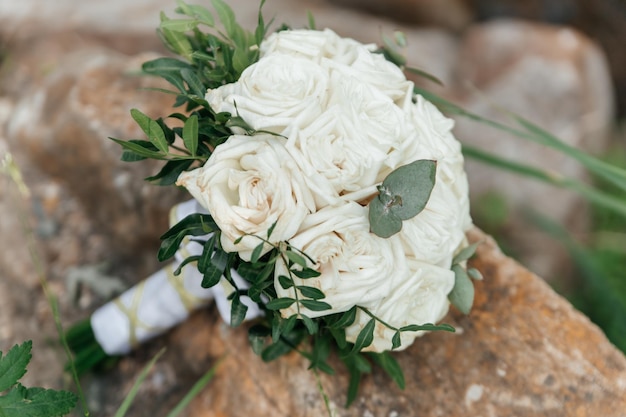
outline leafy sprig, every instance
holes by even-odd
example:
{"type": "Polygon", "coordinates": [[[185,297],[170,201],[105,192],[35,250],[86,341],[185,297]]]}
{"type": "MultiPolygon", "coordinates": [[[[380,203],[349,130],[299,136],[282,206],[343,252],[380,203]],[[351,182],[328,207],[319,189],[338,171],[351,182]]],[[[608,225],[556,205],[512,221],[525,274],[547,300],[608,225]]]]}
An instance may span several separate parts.
{"type": "MultiPolygon", "coordinates": [[[[245,318],[248,307],[241,301],[244,296],[257,303],[265,315],[265,319],[250,327],[248,336],[253,350],[265,361],[270,361],[294,350],[309,360],[311,369],[331,374],[335,372],[328,361],[334,345],[351,376],[348,392],[348,405],[356,397],[360,376],[371,371],[373,362],[385,370],[400,387],[405,387],[401,368],[389,353],[362,353],[373,342],[375,326],[379,323],[393,331],[392,348],[397,349],[401,344],[401,333],[409,331],[455,331],[450,325],[416,324],[397,328],[385,322],[363,307],[356,306],[345,312],[313,318],[307,316],[306,311],[324,311],[332,308],[319,288],[306,284],[306,280],[319,276],[314,260],[288,242],[271,242],[274,224],[264,237],[254,235],[259,241],[248,262],[223,250],[220,244],[220,229],[209,214],[196,213],[184,218],[162,236],[158,259],[163,261],[173,257],[181,245],[191,239],[203,246],[203,253],[185,258],[174,274],[179,275],[185,265],[194,264],[203,276],[202,287],[211,288],[224,279],[234,288],[228,297],[231,303],[231,327],[239,326],[245,318]],[[345,329],[355,322],[358,309],[371,318],[351,344],[346,339],[345,329]],[[236,271],[248,284],[241,289],[231,272],[236,271]],[[286,273],[274,278],[277,261],[286,267],[286,273]],[[275,282],[292,295],[283,298],[277,295],[275,282]],[[301,350],[301,342],[308,338],[310,350],[301,350]],[[295,308],[295,313],[288,317],[283,316],[285,309],[295,308]]],[[[266,34],[267,26],[260,11],[256,31],[247,33],[236,21],[234,13],[222,0],[211,0],[217,17],[201,6],[191,5],[179,0],[176,12],[184,17],[172,19],[162,14],[158,32],[165,45],[179,58],[166,57],[147,62],[142,67],[145,73],[163,78],[173,86],[174,90],[159,90],[176,96],[175,107],[184,106],[184,113],[176,112],[164,118],[152,119],[135,108],[130,113],[145,135],[147,139],[113,140],[123,147],[122,160],[132,162],[148,159],[164,160],[164,165],[158,173],[146,179],[160,185],[172,185],[181,173],[207,161],[217,146],[225,142],[236,128],[248,135],[257,133],[237,114],[215,113],[204,98],[206,91],[238,80],[243,70],[259,59],[259,47],[266,34]]],[[[424,209],[435,183],[436,161],[421,160],[395,169],[378,187],[378,195],[369,203],[371,231],[383,238],[399,232],[403,222],[417,215],[424,209]]]]}
{"type": "Polygon", "coordinates": [[[60,391],[36,387],[28,389],[18,382],[25,374],[27,366],[31,359],[32,341],[27,341],[10,349],[4,357],[0,354],[0,393],[4,392],[4,395],[0,396],[0,416],[5,417],[56,417],[68,414],[76,405],[78,399],[76,395],[67,391],[60,391]]]}

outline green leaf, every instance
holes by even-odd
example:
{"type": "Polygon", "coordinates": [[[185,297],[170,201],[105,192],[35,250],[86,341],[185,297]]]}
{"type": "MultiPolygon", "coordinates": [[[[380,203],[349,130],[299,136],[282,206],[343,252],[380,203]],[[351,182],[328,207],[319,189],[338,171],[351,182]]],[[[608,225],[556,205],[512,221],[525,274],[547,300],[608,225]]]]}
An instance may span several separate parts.
{"type": "Polygon", "coordinates": [[[236,27],[237,27],[235,14],[232,9],[226,3],[221,0],[211,0],[212,5],[216,9],[218,16],[228,35],[232,40],[236,35],[236,27]]]}
{"type": "Polygon", "coordinates": [[[414,67],[405,67],[405,70],[411,73],[415,74],[424,78],[441,86],[444,86],[444,83],[440,79],[428,72],[414,67]]]}
{"type": "Polygon", "coordinates": [[[290,307],[296,300],[292,298],[282,297],[284,298],[276,298],[272,300],[271,300],[266,304],[266,308],[270,310],[279,310],[290,307]]]}
{"type": "Polygon", "coordinates": [[[374,336],[374,332],[376,320],[372,318],[368,322],[359,333],[356,339],[352,350],[349,355],[352,355],[359,352],[364,348],[368,346],[373,342],[374,336]]]}
{"type": "Polygon", "coordinates": [[[371,232],[378,236],[386,238],[400,231],[402,227],[402,220],[407,220],[419,214],[426,206],[435,183],[436,167],[436,162],[431,160],[418,160],[400,167],[389,174],[378,188],[379,192],[378,196],[369,203],[369,219],[371,232]]]}
{"type": "Polygon", "coordinates": [[[467,260],[472,257],[475,253],[477,248],[482,242],[476,242],[464,248],[455,255],[452,261],[452,265],[456,264],[460,264],[462,262],[467,260]]]}
{"type": "Polygon", "coordinates": [[[394,336],[392,338],[392,350],[396,349],[401,346],[401,335],[400,331],[396,331],[394,334],[394,336]]]}
{"type": "Polygon", "coordinates": [[[198,236],[204,235],[219,229],[210,215],[195,213],[185,217],[160,237],[161,243],[157,256],[160,261],[164,261],[174,256],[183,240],[187,235],[198,236]]]}
{"type": "Polygon", "coordinates": [[[436,168],[436,162],[431,160],[418,160],[400,167],[391,172],[384,180],[382,186],[389,190],[392,196],[398,196],[400,199],[398,203],[389,205],[389,210],[402,220],[407,220],[417,215],[425,208],[435,184],[436,168]]]}
{"type": "Polygon", "coordinates": [[[335,329],[344,329],[354,323],[356,317],[357,307],[353,306],[351,309],[343,313],[338,320],[332,323],[329,323],[329,327],[335,329]]]}
{"type": "Polygon", "coordinates": [[[470,311],[473,304],[474,296],[474,285],[464,269],[459,265],[454,265],[452,268],[455,274],[455,285],[448,297],[451,303],[460,310],[463,314],[469,314],[470,311]]]}
{"type": "Polygon", "coordinates": [[[311,30],[316,30],[316,25],[314,16],[309,9],[307,12],[308,28],[311,30]]]}
{"type": "MultiPolygon", "coordinates": [[[[192,49],[193,49],[189,40],[184,33],[170,30],[165,27],[160,27],[157,32],[166,46],[173,52],[183,57],[189,61],[191,61],[192,49]]],[[[164,13],[161,13],[161,25],[162,25],[169,20],[164,13]]]]}
{"type": "Polygon", "coordinates": [[[148,61],[142,64],[142,71],[154,75],[171,74],[169,73],[180,74],[181,69],[187,69],[192,68],[190,64],[175,58],[163,57],[148,61]]]}
{"type": "Polygon", "coordinates": [[[322,274],[320,272],[310,268],[304,268],[301,270],[291,270],[292,273],[298,277],[302,279],[308,279],[316,277],[318,277],[322,274]]]}
{"type": "Polygon", "coordinates": [[[398,386],[399,388],[404,389],[405,387],[405,380],[404,375],[402,369],[394,357],[388,352],[384,352],[382,353],[369,353],[369,355],[374,361],[377,364],[387,373],[398,386]]]}
{"type": "Polygon", "coordinates": [[[300,314],[300,318],[303,322],[309,334],[312,335],[318,332],[319,327],[316,321],[307,316],[302,314],[301,316],[300,314]]]}
{"type": "Polygon", "coordinates": [[[180,19],[169,19],[160,23],[160,29],[165,29],[176,32],[184,32],[192,30],[198,26],[198,20],[180,19]]]}
{"type": "Polygon", "coordinates": [[[131,109],[130,113],[132,117],[144,132],[150,141],[157,149],[163,153],[168,153],[169,146],[162,129],[156,121],[150,118],[139,110],[137,109],[131,109]]]}
{"type": "Polygon", "coordinates": [[[19,383],[4,396],[0,396],[0,416],[5,417],[58,417],[69,414],[75,406],[77,401],[76,395],[70,392],[39,388],[26,388],[19,383]]]}
{"type": "Polygon", "coordinates": [[[216,249],[210,264],[206,270],[203,275],[203,279],[200,285],[204,288],[209,288],[214,286],[218,284],[227,266],[228,254],[222,250],[216,249]]]}
{"type": "Polygon", "coordinates": [[[197,151],[198,145],[198,116],[195,114],[188,118],[184,125],[183,130],[183,141],[186,148],[191,152],[192,156],[195,156],[197,151]]]}
{"type": "Polygon", "coordinates": [[[294,285],[292,279],[284,275],[279,275],[278,279],[279,283],[284,290],[291,288],[294,285]]]}
{"type": "Polygon", "coordinates": [[[298,345],[307,334],[307,332],[302,330],[296,330],[292,332],[286,332],[274,343],[273,343],[264,349],[261,355],[262,361],[268,362],[278,358],[279,357],[290,352],[298,345]]]}
{"type": "Polygon", "coordinates": [[[299,290],[304,297],[309,298],[315,300],[319,300],[325,298],[325,294],[320,290],[318,288],[307,286],[297,286],[296,288],[299,290]]]}
{"type": "Polygon", "coordinates": [[[399,329],[401,332],[410,331],[443,331],[454,332],[456,331],[454,327],[448,324],[443,324],[437,325],[429,323],[419,325],[415,325],[415,324],[404,326],[399,329]]]}
{"type": "Polygon", "coordinates": [[[200,258],[200,256],[191,256],[184,259],[175,270],[173,274],[175,275],[173,276],[179,276],[182,271],[183,267],[190,263],[198,261],[200,258]]]}
{"type": "Polygon", "coordinates": [[[322,311],[331,309],[332,307],[331,305],[325,302],[315,300],[303,299],[305,300],[300,300],[300,304],[306,308],[312,311],[322,311]]]}
{"type": "Polygon", "coordinates": [[[284,252],[284,253],[289,260],[295,264],[299,265],[303,267],[307,267],[306,259],[304,257],[297,253],[290,250],[288,250],[284,252]]]}
{"type": "Polygon", "coordinates": [[[147,142],[145,141],[135,141],[133,140],[129,141],[117,139],[110,137],[108,138],[123,147],[124,151],[122,155],[122,160],[130,161],[134,158],[138,157],[141,159],[133,159],[135,160],[139,160],[147,158],[161,160],[167,159],[167,155],[163,154],[162,152],[158,151],[151,150],[147,148],[142,144],[137,142],[147,142]],[[127,155],[130,153],[137,155],[134,157],[127,155]]]}
{"type": "Polygon", "coordinates": [[[3,358],[2,356],[2,352],[0,352],[0,392],[4,391],[15,385],[18,381],[26,372],[26,368],[31,359],[32,341],[27,341],[19,345],[13,346],[3,358]]]}
{"type": "Polygon", "coordinates": [[[400,219],[394,214],[386,210],[384,203],[378,198],[374,198],[369,204],[369,211],[368,215],[370,226],[370,231],[380,237],[387,238],[399,232],[402,227],[402,220],[400,219]]]}
{"type": "Polygon", "coordinates": [[[207,271],[211,264],[211,260],[213,256],[215,250],[215,246],[217,238],[216,234],[213,234],[207,241],[203,246],[203,250],[198,262],[197,268],[199,272],[203,274],[207,271]]]}
{"type": "Polygon", "coordinates": [[[190,159],[188,160],[172,160],[167,162],[158,173],[153,176],[145,178],[145,180],[151,182],[156,185],[165,186],[174,185],[181,173],[187,170],[191,166],[194,161],[190,159]]]}
{"type": "Polygon", "coordinates": [[[197,96],[203,98],[206,93],[206,89],[202,82],[198,77],[194,71],[190,69],[184,69],[179,72],[183,79],[187,84],[192,94],[197,96]]]}
{"type": "Polygon", "coordinates": [[[251,259],[249,260],[253,263],[257,263],[259,259],[265,246],[264,242],[262,242],[254,248],[251,254],[251,259]]]}
{"type": "Polygon", "coordinates": [[[248,331],[248,339],[251,345],[252,349],[255,354],[260,355],[264,347],[266,339],[270,336],[271,332],[266,326],[257,324],[251,327],[248,331]]]}
{"type": "Polygon", "coordinates": [[[244,321],[248,308],[248,306],[242,303],[238,292],[235,292],[235,296],[231,299],[231,318],[230,327],[237,327],[244,321]]]}
{"type": "Polygon", "coordinates": [[[470,268],[466,271],[470,278],[471,278],[475,280],[483,280],[483,277],[480,271],[474,268],[470,268]]]}
{"type": "Polygon", "coordinates": [[[214,20],[212,15],[207,9],[202,6],[198,5],[190,5],[181,0],[177,0],[177,6],[176,12],[181,13],[194,18],[198,20],[206,25],[210,27],[214,27],[214,20]]]}

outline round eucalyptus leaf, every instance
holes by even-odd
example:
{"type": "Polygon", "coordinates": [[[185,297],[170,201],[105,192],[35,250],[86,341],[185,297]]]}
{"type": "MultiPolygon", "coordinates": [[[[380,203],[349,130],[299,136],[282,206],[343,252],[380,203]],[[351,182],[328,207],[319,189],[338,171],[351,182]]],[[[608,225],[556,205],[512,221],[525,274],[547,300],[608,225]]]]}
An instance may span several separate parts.
{"type": "Polygon", "coordinates": [[[427,203],[435,183],[436,169],[436,161],[428,160],[418,160],[409,164],[399,167],[388,175],[382,183],[382,187],[386,189],[393,197],[393,203],[389,205],[389,210],[401,220],[407,220],[417,215],[423,210],[427,203]]]}
{"type": "Polygon", "coordinates": [[[387,206],[381,201],[379,197],[375,197],[369,204],[369,215],[370,231],[380,237],[387,238],[400,231],[402,227],[402,220],[389,210],[387,206]]]}
{"type": "Polygon", "coordinates": [[[455,265],[451,268],[455,274],[455,285],[448,297],[451,303],[463,313],[468,315],[474,302],[474,287],[472,282],[464,268],[459,265],[455,265]]]}

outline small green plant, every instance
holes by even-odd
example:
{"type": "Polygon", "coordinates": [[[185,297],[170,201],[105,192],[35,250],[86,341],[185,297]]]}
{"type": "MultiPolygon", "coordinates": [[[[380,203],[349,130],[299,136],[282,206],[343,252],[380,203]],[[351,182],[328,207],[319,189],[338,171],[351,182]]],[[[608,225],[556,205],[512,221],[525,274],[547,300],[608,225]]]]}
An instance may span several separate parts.
{"type": "Polygon", "coordinates": [[[27,388],[18,381],[26,374],[26,368],[32,357],[31,353],[32,341],[26,341],[20,345],[16,345],[3,357],[0,351],[0,392],[5,392],[0,397],[0,417],[54,417],[66,415],[76,406],[78,397],[72,392],[40,388],[41,387],[27,388]]]}

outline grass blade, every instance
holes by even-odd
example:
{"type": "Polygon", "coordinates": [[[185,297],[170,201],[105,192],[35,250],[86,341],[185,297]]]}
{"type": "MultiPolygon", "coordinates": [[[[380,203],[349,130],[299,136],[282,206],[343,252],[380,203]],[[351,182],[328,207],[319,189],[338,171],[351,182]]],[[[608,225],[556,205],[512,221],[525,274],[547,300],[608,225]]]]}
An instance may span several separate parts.
{"type": "Polygon", "coordinates": [[[223,360],[223,357],[197,381],[181,401],[168,413],[166,417],[176,417],[180,412],[186,408],[189,404],[207,385],[213,378],[216,372],[218,367],[223,360]]]}
{"type": "Polygon", "coordinates": [[[113,417],[124,417],[130,407],[136,396],[138,392],[141,385],[155,364],[165,351],[165,347],[159,351],[143,369],[140,374],[136,381],[133,385],[130,391],[117,411],[113,417]]]}
{"type": "Polygon", "coordinates": [[[532,178],[563,188],[569,189],[577,193],[593,203],[626,217],[626,204],[624,200],[607,193],[598,190],[577,180],[565,177],[558,173],[544,170],[524,164],[505,159],[495,155],[467,145],[463,145],[463,153],[467,156],[493,166],[532,178]]]}

